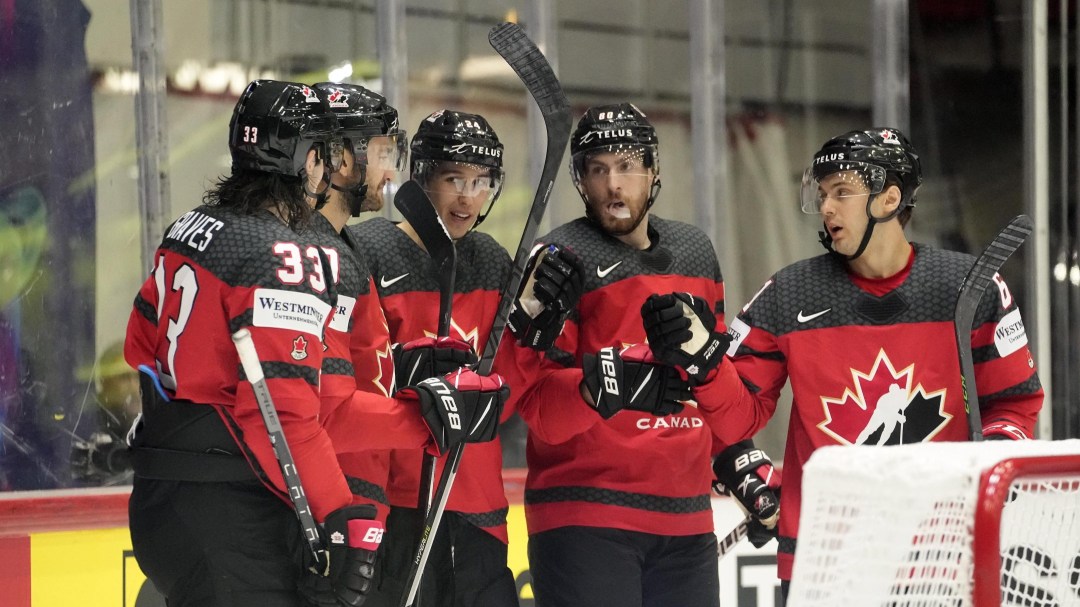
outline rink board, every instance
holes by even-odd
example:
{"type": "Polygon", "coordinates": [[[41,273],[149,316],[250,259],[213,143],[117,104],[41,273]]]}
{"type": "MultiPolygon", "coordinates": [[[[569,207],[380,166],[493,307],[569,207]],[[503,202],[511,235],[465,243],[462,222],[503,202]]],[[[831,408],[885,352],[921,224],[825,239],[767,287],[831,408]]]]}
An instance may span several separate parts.
{"type": "MultiPolygon", "coordinates": [[[[127,490],[114,490],[105,493],[61,492],[0,495],[0,586],[3,590],[1,604],[5,607],[58,607],[76,604],[82,607],[161,607],[163,603],[135,562],[126,523],[127,490]]],[[[779,591],[775,575],[775,541],[765,549],[755,550],[744,540],[733,553],[719,561],[721,603],[726,606],[751,607],[773,607],[779,591]]],[[[520,501],[520,484],[508,480],[508,492],[512,500],[508,521],[510,538],[509,565],[516,578],[522,607],[533,605],[526,551],[527,538],[523,508],[520,501]]],[[[718,535],[724,535],[741,520],[741,512],[728,498],[715,498],[712,502],[718,535]]]]}

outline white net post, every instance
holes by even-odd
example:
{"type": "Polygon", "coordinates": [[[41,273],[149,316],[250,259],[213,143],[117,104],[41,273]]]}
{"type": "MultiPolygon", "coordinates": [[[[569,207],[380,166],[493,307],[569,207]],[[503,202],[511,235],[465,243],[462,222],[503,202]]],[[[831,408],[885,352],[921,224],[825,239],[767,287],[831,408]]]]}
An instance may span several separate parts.
{"type": "Polygon", "coordinates": [[[849,605],[982,607],[987,604],[1046,605],[1080,605],[1080,440],[1048,442],[1038,441],[921,444],[892,447],[826,447],[814,453],[804,471],[801,520],[789,607],[849,605]],[[1038,465],[1020,471],[1010,488],[1008,473],[990,473],[1002,460],[1039,458],[1038,465]],[[984,582],[977,589],[985,593],[986,582],[1004,598],[1005,602],[974,602],[976,570],[984,582]],[[991,490],[1002,496],[998,501],[980,496],[980,481],[986,472],[991,490]],[[998,514],[1000,522],[981,512],[980,508],[998,514]],[[995,552],[1004,555],[1004,560],[988,560],[995,552]],[[984,550],[977,557],[976,534],[984,550]],[[1035,472],[1050,467],[1053,473],[1035,472]]]}

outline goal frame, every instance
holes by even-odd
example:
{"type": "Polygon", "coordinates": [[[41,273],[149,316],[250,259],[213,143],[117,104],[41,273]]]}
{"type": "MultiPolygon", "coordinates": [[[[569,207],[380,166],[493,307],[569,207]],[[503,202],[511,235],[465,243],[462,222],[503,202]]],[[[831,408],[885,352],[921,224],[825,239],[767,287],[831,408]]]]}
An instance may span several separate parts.
{"type": "Polygon", "coordinates": [[[1001,551],[1001,530],[1002,516],[1012,483],[1018,479],[1031,480],[1048,479],[1068,475],[1080,478],[1080,455],[1044,455],[1004,459],[981,473],[973,529],[974,534],[972,548],[974,575],[972,591],[972,607],[1000,606],[1002,598],[1001,587],[1002,564],[1001,551]]]}

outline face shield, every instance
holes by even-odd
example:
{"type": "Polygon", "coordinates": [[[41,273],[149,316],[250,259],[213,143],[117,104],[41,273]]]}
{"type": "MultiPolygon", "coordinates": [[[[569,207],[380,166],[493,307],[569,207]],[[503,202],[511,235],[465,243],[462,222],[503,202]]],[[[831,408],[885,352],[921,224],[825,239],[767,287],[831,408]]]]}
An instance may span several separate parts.
{"type": "Polygon", "coordinates": [[[658,172],[655,150],[650,146],[621,144],[592,148],[574,155],[571,160],[573,181],[579,188],[594,185],[606,185],[609,180],[632,182],[636,180],[650,180],[658,172]]]}
{"type": "Polygon", "coordinates": [[[800,190],[800,207],[805,214],[818,214],[827,199],[843,202],[856,197],[872,197],[882,192],[885,186],[886,172],[883,168],[862,162],[839,161],[809,167],[803,171],[800,190]]]}
{"type": "Polygon", "coordinates": [[[419,183],[433,201],[462,197],[479,200],[481,210],[478,216],[477,225],[484,220],[501,192],[504,174],[501,169],[483,165],[448,161],[428,160],[416,161],[412,178],[419,183]]]}
{"type": "Polygon", "coordinates": [[[405,164],[407,157],[408,141],[405,132],[401,130],[396,130],[384,135],[365,135],[354,138],[346,137],[358,164],[379,170],[401,172],[405,169],[405,164]]]}

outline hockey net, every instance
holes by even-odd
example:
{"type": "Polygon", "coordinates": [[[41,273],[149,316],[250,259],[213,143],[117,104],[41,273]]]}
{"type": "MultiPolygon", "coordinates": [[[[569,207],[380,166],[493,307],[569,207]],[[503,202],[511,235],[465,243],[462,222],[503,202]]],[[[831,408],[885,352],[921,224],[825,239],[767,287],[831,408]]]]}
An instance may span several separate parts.
{"type": "Polygon", "coordinates": [[[1060,441],[997,441],[974,443],[932,443],[890,447],[826,447],[815,452],[804,469],[801,522],[788,606],[795,607],[858,605],[893,607],[1080,606],[1080,440],[1060,441]]]}

